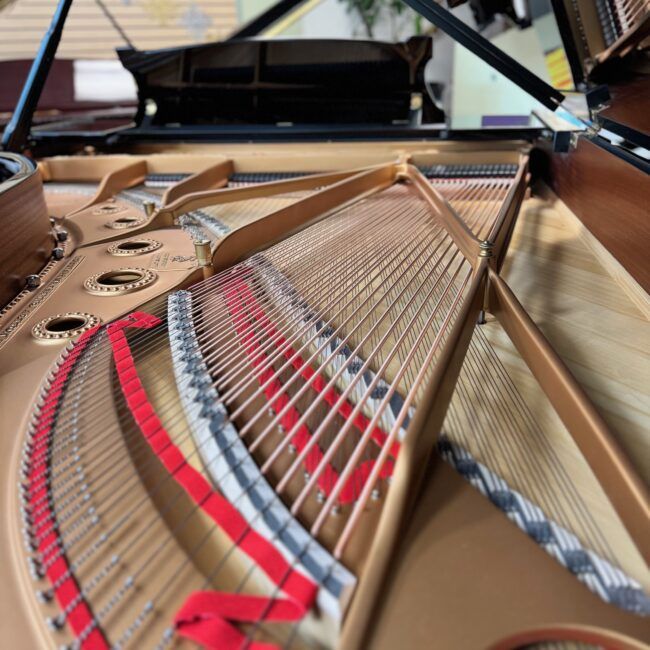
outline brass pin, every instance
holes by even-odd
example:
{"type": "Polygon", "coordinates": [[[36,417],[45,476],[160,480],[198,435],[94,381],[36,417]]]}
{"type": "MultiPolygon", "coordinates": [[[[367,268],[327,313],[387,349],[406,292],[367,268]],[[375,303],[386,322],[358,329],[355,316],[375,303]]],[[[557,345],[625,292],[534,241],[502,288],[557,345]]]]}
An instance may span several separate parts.
{"type": "Polygon", "coordinates": [[[197,261],[197,265],[203,269],[204,277],[209,277],[214,274],[214,270],[212,266],[212,254],[209,240],[194,240],[195,253],[197,261]]]}
{"type": "Polygon", "coordinates": [[[142,204],[144,208],[145,212],[148,217],[152,216],[156,208],[156,206],[154,202],[150,200],[145,200],[142,204]]]}
{"type": "Polygon", "coordinates": [[[479,257],[492,257],[493,253],[492,249],[493,247],[493,243],[487,240],[485,240],[480,242],[479,247],[480,249],[479,253],[479,257]]]}

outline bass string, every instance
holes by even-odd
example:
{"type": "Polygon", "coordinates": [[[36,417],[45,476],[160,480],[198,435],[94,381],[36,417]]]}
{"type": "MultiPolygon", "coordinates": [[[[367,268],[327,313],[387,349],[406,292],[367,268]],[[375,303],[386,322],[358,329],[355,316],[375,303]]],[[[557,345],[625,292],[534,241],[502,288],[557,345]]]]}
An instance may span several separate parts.
{"type": "MultiPolygon", "coordinates": [[[[248,578],[248,576],[242,583],[240,586],[240,588],[243,588],[244,584],[248,578]]],[[[252,573],[255,569],[255,567],[252,567],[250,572],[252,575],[252,573]]],[[[208,582],[207,579],[205,584],[209,584],[209,580],[208,582]]],[[[280,587],[276,588],[279,590],[280,587]]]]}
{"type": "MultiPolygon", "coordinates": [[[[208,288],[218,280],[217,276],[216,276],[204,282],[197,285],[197,289],[203,287],[208,288]]],[[[383,192],[387,194],[391,191],[396,190],[401,188],[395,187],[388,191],[383,192]]],[[[356,205],[362,206],[361,205],[364,201],[368,203],[368,199],[365,199],[356,205]]],[[[315,224],[314,226],[310,226],[310,228],[317,228],[319,224],[315,224]]],[[[274,247],[276,249],[281,245],[279,244],[274,247]]],[[[356,206],[352,206],[353,209],[356,209],[356,206]]],[[[398,206],[398,209],[402,207],[398,206]]]]}
{"type": "MultiPolygon", "coordinates": [[[[211,359],[208,355],[206,358],[209,363],[211,360],[211,359]]],[[[373,252],[373,253],[374,254],[376,251],[373,252]]]]}
{"type": "MultiPolygon", "coordinates": [[[[375,407],[373,417],[366,427],[361,441],[357,446],[347,466],[341,475],[335,488],[331,493],[326,503],[311,530],[312,535],[316,535],[326,516],[333,504],[352,467],[353,463],[361,452],[368,439],[368,435],[378,421],[391,398],[404,371],[417,349],[413,348],[398,371],[395,378],[380,402],[379,406],[375,407]]],[[[383,465],[382,457],[392,445],[405,415],[408,407],[405,403],[381,451],[369,478],[364,483],[366,491],[373,487],[377,476],[383,465]]],[[[349,417],[354,417],[363,404],[369,392],[372,391],[373,385],[370,385],[366,394],[356,403],[355,409],[349,417]]],[[[444,321],[432,348],[434,349],[442,334],[448,321],[444,321]]],[[[434,321],[440,302],[438,300],[430,317],[430,322],[434,321]]],[[[413,398],[414,390],[412,389],[407,397],[408,402],[413,398]]],[[[423,338],[425,329],[423,330],[417,343],[423,338]]],[[[338,435],[343,435],[344,431],[340,431],[338,435]]]]}
{"type": "MultiPolygon", "coordinates": [[[[344,339],[340,342],[339,347],[340,347],[345,343],[345,339],[344,339]]],[[[324,362],[322,368],[325,369],[325,365],[329,362],[329,358],[328,360],[324,362]]],[[[259,438],[255,441],[254,445],[257,445],[259,439],[260,441],[261,437],[261,434],[259,438]]],[[[251,445],[251,451],[253,451],[253,445],[251,445]]],[[[385,313],[389,313],[389,312],[388,308],[385,313]]],[[[310,359],[306,362],[309,363],[310,359]]],[[[320,369],[317,370],[320,372],[320,369]]],[[[336,377],[333,379],[336,380],[336,377]]],[[[286,385],[285,383],[285,387],[286,389],[286,385]]]]}
{"type": "MultiPolygon", "coordinates": [[[[367,444],[370,434],[379,420],[378,416],[386,406],[396,388],[401,377],[417,350],[424,333],[435,321],[435,315],[440,304],[438,301],[416,341],[417,345],[411,347],[394,379],[390,384],[387,393],[383,396],[380,405],[375,409],[372,420],[373,426],[367,425],[358,443],[332,491],[331,495],[339,493],[344,483],[358,459],[361,452],[367,444]]],[[[402,337],[400,339],[377,372],[375,377],[366,390],[362,398],[358,400],[348,420],[338,432],[318,467],[314,471],[303,492],[295,499],[291,509],[293,513],[297,513],[317,480],[332,452],[344,439],[352,421],[384,373],[393,355],[397,354],[402,337]]],[[[275,489],[280,492],[297,468],[297,464],[301,455],[306,455],[308,447],[314,442],[331,416],[327,416],[318,429],[313,432],[311,440],[294,462],[275,489]]],[[[462,261],[445,289],[445,296],[462,265],[462,261]]],[[[415,314],[408,325],[406,330],[416,323],[415,314]]],[[[428,298],[433,295],[433,288],[427,297],[428,298]]],[[[312,529],[312,535],[318,532],[312,529]]]]}
{"type": "MultiPolygon", "coordinates": [[[[372,350],[381,348],[380,347],[375,344],[375,346],[372,350]]],[[[434,255],[436,251],[434,249],[434,255]]],[[[353,356],[350,356],[350,360],[352,357],[353,356]]],[[[354,351],[356,352],[359,350],[354,351]]],[[[379,315],[378,319],[380,317],[379,315]]],[[[366,335],[367,336],[368,332],[366,335]]],[[[363,340],[362,343],[363,345],[363,340]]],[[[346,365],[348,365],[347,363],[346,365]]]]}
{"type": "MultiPolygon", "coordinates": [[[[426,373],[431,370],[431,365],[438,351],[439,344],[446,334],[447,329],[455,314],[466,289],[473,274],[473,270],[469,264],[465,262],[468,268],[459,286],[451,308],[447,313],[437,332],[436,336],[420,368],[416,381],[406,395],[392,429],[385,441],[365,483],[360,496],[347,521],[334,551],[334,557],[340,558],[351,536],[354,529],[358,524],[381,470],[394,443],[415,398],[420,389],[420,385],[426,373]]],[[[326,515],[330,512],[338,495],[337,491],[333,490],[321,511],[320,517],[311,528],[312,535],[316,535],[322,526],[326,515]]],[[[392,395],[395,391],[395,384],[393,384],[382,400],[367,428],[371,430],[375,426],[392,395]]],[[[434,317],[440,302],[439,300],[436,308],[432,314],[434,317]]]]}
{"type": "MultiPolygon", "coordinates": [[[[230,340],[230,348],[237,350],[237,341],[231,339],[229,329],[226,324],[222,329],[224,330],[228,329],[228,334],[223,337],[215,337],[215,329],[213,330],[214,317],[210,314],[201,313],[201,317],[196,318],[197,325],[207,320],[211,328],[198,336],[200,341],[206,341],[209,345],[202,345],[202,350],[209,350],[216,347],[227,335],[230,340]]],[[[383,249],[387,250],[386,254],[392,257],[399,257],[400,251],[394,247],[390,241],[384,241],[381,249],[377,249],[374,245],[370,252],[377,257],[373,268],[378,268],[382,266],[383,249]]],[[[279,302],[276,297],[274,302],[278,305],[268,315],[276,321],[278,316],[282,316],[284,310],[288,303],[295,299],[289,294],[286,298],[279,302]]],[[[307,284],[304,289],[301,286],[301,294],[304,294],[306,303],[313,299],[314,295],[311,290],[314,285],[307,284]]],[[[204,354],[204,359],[209,366],[218,353],[223,354],[226,350],[222,346],[214,353],[204,354]]],[[[354,268],[355,265],[361,263],[365,264],[365,259],[360,255],[355,255],[351,264],[344,264],[343,268],[347,269],[349,267],[354,268]]],[[[214,374],[219,376],[219,381],[223,382],[229,378],[221,374],[221,367],[218,365],[213,368],[214,374]]],[[[419,226],[417,231],[404,242],[409,245],[412,241],[417,241],[421,229],[419,226]]],[[[278,278],[281,282],[286,280],[284,276],[273,266],[271,266],[273,276],[278,278]]],[[[275,296],[269,295],[267,301],[267,296],[263,296],[260,301],[262,305],[269,303],[273,304],[275,296]]],[[[334,279],[338,281],[339,274],[328,273],[326,276],[328,280],[334,279]]],[[[340,280],[345,280],[346,276],[354,280],[358,275],[354,273],[348,273],[340,280]]],[[[322,291],[322,284],[317,277],[315,283],[318,290],[322,291]]],[[[263,280],[260,280],[257,284],[265,288],[263,280]]],[[[250,326],[250,330],[243,332],[246,337],[253,326],[250,326]]],[[[248,283],[252,290],[255,290],[255,285],[248,283]]],[[[342,256],[342,261],[345,261],[346,255],[344,252],[342,256]]],[[[225,357],[224,362],[229,361],[229,357],[225,357]]],[[[321,308],[319,312],[324,313],[325,309],[321,308]]],[[[333,265],[338,269],[338,262],[333,265]]],[[[382,234],[382,240],[386,238],[382,234]]],[[[220,328],[215,328],[218,332],[220,328]]],[[[268,271],[265,275],[268,277],[268,271]]],[[[233,319],[229,319],[231,323],[233,319]]]]}
{"type": "MultiPolygon", "coordinates": [[[[334,384],[338,378],[338,377],[348,364],[347,361],[337,372],[334,376],[330,377],[330,386],[334,384]]],[[[262,433],[250,447],[252,452],[262,437],[262,433]]],[[[267,465],[270,466],[276,456],[270,456],[267,461],[267,465]]],[[[390,314],[391,306],[389,305],[383,314],[390,314]]],[[[357,376],[361,376],[364,371],[363,366],[358,372],[357,376]]],[[[348,386],[348,392],[354,388],[354,384],[353,386],[348,386]]],[[[356,350],[351,353],[350,358],[355,354],[356,350]]],[[[344,400],[343,396],[347,393],[344,392],[340,398],[344,400]]],[[[303,417],[306,417],[310,414],[305,413],[303,417]]],[[[334,405],[333,411],[335,411],[336,407],[334,405]]],[[[360,347],[363,342],[361,342],[359,346],[360,347]]],[[[326,386],[325,390],[327,390],[326,386]]]]}
{"type": "MultiPolygon", "coordinates": [[[[418,264],[418,272],[422,271],[430,275],[438,271],[438,267],[454,247],[452,240],[444,233],[441,241],[432,250],[433,255],[426,259],[411,262],[410,265],[418,264]],[[440,250],[444,245],[444,250],[440,250]]],[[[368,340],[361,345],[360,352],[361,357],[369,357],[369,350],[377,348],[382,333],[381,328],[374,328],[368,340]]],[[[407,304],[421,299],[413,282],[409,282],[400,288],[399,297],[407,304]]],[[[407,345],[413,345],[416,336],[415,329],[413,328],[405,332],[405,340],[407,345]]],[[[408,385],[413,380],[412,373],[414,372],[410,366],[404,375],[403,383],[408,385]]],[[[372,311],[373,321],[377,320],[381,316],[372,311]]],[[[381,347],[380,352],[375,363],[381,363],[381,347]]],[[[444,267],[440,272],[443,277],[445,273],[444,267]]],[[[399,309],[401,305],[397,304],[395,308],[399,309]]]]}
{"type": "MultiPolygon", "coordinates": [[[[301,232],[288,238],[265,251],[266,256],[272,252],[278,264],[283,259],[290,261],[296,258],[296,241],[306,249],[302,255],[314,254],[312,248],[318,250],[323,236],[333,238],[339,232],[350,229],[345,219],[351,216],[356,219],[366,216],[369,211],[379,208],[379,212],[374,215],[384,221],[391,216],[396,216],[398,208],[387,202],[375,201],[371,203],[369,198],[361,200],[354,204],[341,209],[327,218],[308,227],[308,237],[300,237],[301,232]],[[379,203],[378,207],[374,203],[379,203]]],[[[197,298],[200,294],[207,295],[215,288],[228,279],[228,270],[218,274],[207,280],[197,284],[193,288],[193,293],[197,298]]],[[[389,193],[396,188],[392,188],[384,193],[389,193]]]]}

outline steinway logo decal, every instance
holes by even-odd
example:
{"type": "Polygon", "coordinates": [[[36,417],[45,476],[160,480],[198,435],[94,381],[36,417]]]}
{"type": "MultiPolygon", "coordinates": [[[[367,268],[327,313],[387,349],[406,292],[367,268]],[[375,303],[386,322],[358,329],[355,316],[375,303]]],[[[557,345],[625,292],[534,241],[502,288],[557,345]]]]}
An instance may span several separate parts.
{"type": "Polygon", "coordinates": [[[21,326],[28,317],[41,305],[46,301],[49,297],[67,278],[72,272],[85,258],[85,256],[78,256],[73,258],[64,266],[56,277],[44,287],[14,320],[9,323],[9,325],[0,332],[0,348],[4,346],[11,337],[21,326]]]}

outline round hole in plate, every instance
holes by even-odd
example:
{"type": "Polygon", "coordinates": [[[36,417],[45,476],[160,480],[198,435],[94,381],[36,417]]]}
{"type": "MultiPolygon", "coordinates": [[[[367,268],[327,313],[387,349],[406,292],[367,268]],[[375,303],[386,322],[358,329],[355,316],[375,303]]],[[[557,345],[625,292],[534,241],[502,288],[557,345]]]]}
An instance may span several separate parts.
{"type": "Polygon", "coordinates": [[[100,274],[96,279],[97,284],[110,287],[121,286],[138,282],[144,278],[144,273],[138,270],[130,270],[122,270],[110,271],[100,274]]]}
{"type": "Polygon", "coordinates": [[[32,334],[36,339],[55,342],[60,340],[72,338],[100,324],[100,319],[92,314],[80,312],[69,312],[71,313],[57,314],[42,320],[35,325],[32,330],[32,334]]]}
{"type": "Polygon", "coordinates": [[[107,249],[110,254],[116,256],[134,256],[149,253],[157,250],[162,247],[162,244],[158,241],[151,239],[132,239],[111,244],[107,249]]]}
{"type": "Polygon", "coordinates": [[[127,267],[125,268],[114,269],[95,274],[87,279],[84,283],[84,287],[92,293],[103,295],[110,295],[126,293],[138,290],[147,286],[154,282],[158,276],[153,270],[149,269],[134,267],[127,267]]]}
{"type": "Polygon", "coordinates": [[[117,248],[121,251],[127,251],[125,252],[133,251],[137,251],[141,250],[150,246],[150,242],[141,240],[142,241],[129,241],[118,244],[117,248]]]}
{"type": "Polygon", "coordinates": [[[137,216],[126,216],[119,217],[113,220],[106,223],[105,226],[112,229],[125,229],[134,227],[143,223],[144,219],[137,216]]]}
{"type": "Polygon", "coordinates": [[[65,316],[55,317],[44,325],[45,331],[56,334],[65,333],[81,328],[87,324],[88,320],[86,317],[79,315],[63,315],[65,316]]]}

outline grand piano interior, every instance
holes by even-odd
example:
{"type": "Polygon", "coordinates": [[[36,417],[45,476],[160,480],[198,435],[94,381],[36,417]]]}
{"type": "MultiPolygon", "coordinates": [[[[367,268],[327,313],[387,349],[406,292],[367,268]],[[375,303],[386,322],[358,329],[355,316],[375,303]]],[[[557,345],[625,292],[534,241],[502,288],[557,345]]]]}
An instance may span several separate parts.
{"type": "Polygon", "coordinates": [[[0,251],[0,633],[5,647],[18,648],[464,648],[645,648],[650,641],[650,526],[648,492],[650,473],[650,233],[648,31],[650,10],[644,1],[469,2],[483,28],[500,11],[515,31],[553,24],[552,61],[562,60],[564,79],[543,80],[456,17],[458,9],[426,0],[404,0],[434,31],[402,41],[273,38],[273,28],[305,6],[283,0],[221,42],[153,50],[121,47],[118,59],[137,84],[137,102],[125,123],[108,128],[100,113],[34,117],[72,2],[60,1],[3,137],[0,158],[0,216],[5,240],[0,251]],[[471,76],[458,74],[447,89],[433,86],[428,69],[443,32],[505,76],[503,93],[525,91],[531,110],[524,118],[450,112],[448,96],[480,97],[471,76]]]}

